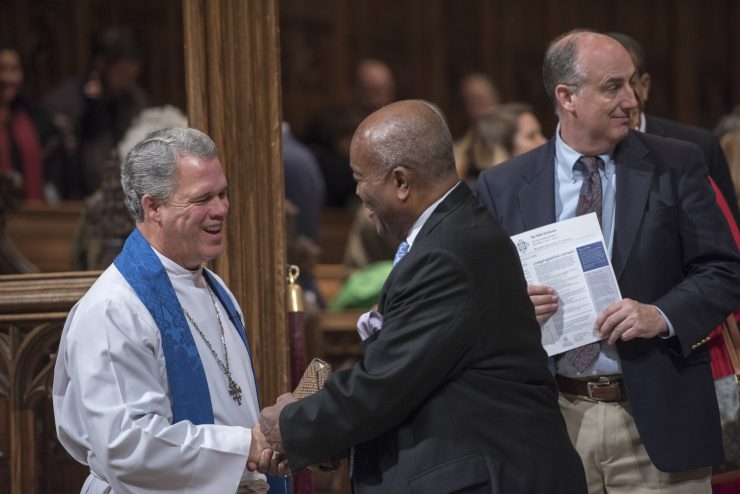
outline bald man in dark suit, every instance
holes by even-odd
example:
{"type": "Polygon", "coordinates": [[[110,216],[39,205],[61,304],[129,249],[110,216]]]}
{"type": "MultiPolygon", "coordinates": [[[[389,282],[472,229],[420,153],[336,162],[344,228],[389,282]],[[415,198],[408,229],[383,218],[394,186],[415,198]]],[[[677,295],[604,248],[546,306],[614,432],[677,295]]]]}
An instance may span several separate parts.
{"type": "Polygon", "coordinates": [[[388,105],[369,116],[358,128],[351,144],[351,163],[358,193],[380,233],[401,243],[396,264],[382,290],[378,310],[383,316],[382,328],[363,342],[363,357],[353,368],[334,373],[322,391],[296,402],[284,394],[276,405],[263,411],[260,425],[274,449],[285,453],[290,468],[297,470],[354,446],[351,457],[354,492],[359,494],[432,493],[585,494],[583,467],[570,441],[557,405],[557,390],[540,343],[540,334],[514,245],[456,174],[450,132],[438,112],[422,101],[405,101],[388,105]]]}

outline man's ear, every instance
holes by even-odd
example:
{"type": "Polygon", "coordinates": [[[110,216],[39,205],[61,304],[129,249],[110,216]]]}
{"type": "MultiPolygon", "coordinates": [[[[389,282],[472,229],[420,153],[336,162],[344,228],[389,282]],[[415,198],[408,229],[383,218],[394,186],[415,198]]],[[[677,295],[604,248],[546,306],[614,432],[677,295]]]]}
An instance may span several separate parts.
{"type": "Polygon", "coordinates": [[[160,203],[153,196],[149,194],[145,194],[141,199],[141,205],[144,215],[144,220],[148,219],[158,223],[160,219],[160,203]]]}
{"type": "Polygon", "coordinates": [[[399,200],[404,201],[408,199],[410,187],[409,186],[409,170],[403,166],[396,166],[391,172],[391,178],[396,189],[396,193],[399,200]]]}
{"type": "Polygon", "coordinates": [[[574,98],[575,92],[573,91],[573,87],[565,84],[559,84],[555,87],[554,94],[559,106],[565,111],[569,113],[575,113],[575,105],[574,98]]]}

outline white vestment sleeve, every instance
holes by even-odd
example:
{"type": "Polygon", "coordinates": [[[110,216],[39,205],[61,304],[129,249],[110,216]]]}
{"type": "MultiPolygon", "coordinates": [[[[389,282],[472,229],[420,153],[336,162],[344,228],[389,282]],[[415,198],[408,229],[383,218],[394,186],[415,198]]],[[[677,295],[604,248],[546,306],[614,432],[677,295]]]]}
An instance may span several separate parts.
{"type": "Polygon", "coordinates": [[[114,288],[112,295],[89,297],[73,309],[63,331],[55,374],[53,397],[59,440],[78,461],[88,464],[94,473],[108,482],[115,493],[182,493],[215,494],[234,493],[245,468],[251,441],[251,431],[248,427],[219,425],[194,425],[186,420],[173,425],[169,388],[158,329],[141,302],[114,288]]]}

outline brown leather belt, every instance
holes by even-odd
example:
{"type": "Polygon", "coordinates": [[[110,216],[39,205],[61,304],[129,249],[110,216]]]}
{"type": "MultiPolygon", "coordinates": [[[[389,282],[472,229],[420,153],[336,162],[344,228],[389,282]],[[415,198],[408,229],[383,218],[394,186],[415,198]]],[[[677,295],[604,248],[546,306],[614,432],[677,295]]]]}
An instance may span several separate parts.
{"type": "Polygon", "coordinates": [[[559,375],[555,375],[560,392],[584,396],[586,396],[594,400],[604,402],[615,402],[627,400],[622,377],[600,377],[589,381],[574,379],[559,375]]]}

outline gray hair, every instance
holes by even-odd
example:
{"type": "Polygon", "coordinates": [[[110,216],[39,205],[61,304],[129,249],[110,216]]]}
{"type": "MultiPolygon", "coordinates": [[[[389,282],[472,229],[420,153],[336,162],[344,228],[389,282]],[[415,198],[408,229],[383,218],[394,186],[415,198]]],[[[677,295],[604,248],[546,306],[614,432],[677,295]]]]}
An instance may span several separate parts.
{"type": "Polygon", "coordinates": [[[556,85],[563,84],[574,87],[574,92],[578,92],[588,79],[579,63],[579,43],[584,37],[596,34],[593,30],[575,29],[558,37],[550,43],[546,51],[543,64],[543,81],[545,89],[557,112],[558,104],[555,94],[556,85]]]}
{"type": "Polygon", "coordinates": [[[210,137],[197,129],[176,127],[152,132],[130,150],[121,163],[121,183],[125,198],[125,203],[135,223],[144,220],[144,214],[141,204],[142,197],[148,194],[163,203],[168,201],[172,192],[175,163],[184,156],[189,155],[206,160],[211,160],[217,157],[217,147],[210,137]]]}
{"type": "Polygon", "coordinates": [[[416,172],[424,181],[428,182],[451,173],[456,173],[453,150],[453,140],[449,129],[439,109],[430,103],[422,100],[416,100],[411,103],[420,103],[418,110],[402,118],[392,118],[380,124],[373,134],[372,145],[367,152],[383,173],[388,173],[396,166],[403,166],[416,172]]]}

